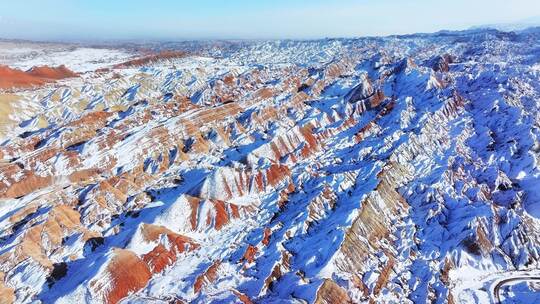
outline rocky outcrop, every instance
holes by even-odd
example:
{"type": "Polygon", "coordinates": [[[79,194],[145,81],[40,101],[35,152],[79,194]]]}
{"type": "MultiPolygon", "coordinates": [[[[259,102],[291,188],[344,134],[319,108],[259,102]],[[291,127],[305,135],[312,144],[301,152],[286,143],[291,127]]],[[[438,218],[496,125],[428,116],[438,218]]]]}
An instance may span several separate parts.
{"type": "Polygon", "coordinates": [[[345,303],[354,303],[347,294],[346,291],[334,282],[328,279],[325,279],[324,282],[318,290],[316,299],[313,303],[320,304],[345,303]]]}
{"type": "Polygon", "coordinates": [[[63,65],[55,68],[45,67],[47,66],[34,67],[27,72],[0,65],[0,89],[29,88],[35,86],[40,86],[53,81],[68,78],[79,76],[77,74],[72,72],[63,65]]]}
{"type": "Polygon", "coordinates": [[[151,277],[151,272],[149,266],[140,258],[132,252],[128,250],[118,249],[114,249],[109,263],[107,264],[104,275],[98,279],[91,282],[90,284],[96,294],[102,294],[104,303],[117,303],[130,293],[138,291],[145,286],[151,277]]]}
{"type": "Polygon", "coordinates": [[[158,244],[149,252],[142,256],[143,261],[147,263],[152,273],[160,273],[168,266],[172,265],[177,261],[178,255],[187,251],[192,251],[198,249],[199,245],[189,238],[173,232],[162,226],[157,226],[148,224],[144,224],[141,229],[141,231],[145,241],[150,242],[158,242],[158,244]],[[160,240],[161,235],[167,238],[164,240],[160,240]]]}
{"type": "Polygon", "coordinates": [[[10,304],[15,303],[15,298],[16,300],[15,294],[15,290],[5,285],[4,280],[4,273],[0,273],[0,304],[10,304]]]}
{"type": "Polygon", "coordinates": [[[361,82],[346,95],[345,97],[348,102],[353,103],[367,99],[373,95],[374,93],[375,95],[375,90],[372,85],[371,81],[367,75],[362,75],[361,82]]]}
{"type": "Polygon", "coordinates": [[[193,288],[194,292],[196,293],[200,292],[203,287],[209,284],[211,284],[217,279],[218,273],[219,268],[221,263],[219,261],[215,261],[209,268],[205,270],[202,274],[197,277],[194,283],[193,288]]]}
{"type": "Polygon", "coordinates": [[[11,250],[0,255],[0,258],[3,262],[2,270],[7,271],[19,263],[29,258],[36,262],[46,269],[52,269],[52,262],[48,257],[53,253],[59,251],[58,247],[62,245],[65,236],[69,236],[75,232],[83,232],[86,230],[80,226],[80,214],[71,207],[66,205],[57,205],[49,210],[46,214],[40,216],[38,210],[33,207],[15,215],[12,219],[14,222],[13,235],[19,235],[16,246],[11,250]],[[18,231],[24,229],[20,235],[18,231]]]}
{"type": "Polygon", "coordinates": [[[124,63],[117,64],[113,66],[113,69],[131,68],[143,66],[152,64],[164,60],[168,60],[178,58],[182,58],[187,56],[187,53],[182,51],[163,51],[154,54],[150,54],[124,62],[124,63]]]}

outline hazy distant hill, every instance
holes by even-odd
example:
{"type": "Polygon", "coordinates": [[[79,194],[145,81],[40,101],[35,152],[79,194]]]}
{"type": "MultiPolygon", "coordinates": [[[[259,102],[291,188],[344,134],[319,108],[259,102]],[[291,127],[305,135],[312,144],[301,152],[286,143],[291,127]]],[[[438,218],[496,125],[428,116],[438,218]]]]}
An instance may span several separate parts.
{"type": "Polygon", "coordinates": [[[471,29],[491,28],[503,31],[517,31],[522,30],[533,27],[537,27],[540,26],[540,16],[529,18],[513,23],[505,23],[489,24],[477,26],[472,27],[471,29]]]}

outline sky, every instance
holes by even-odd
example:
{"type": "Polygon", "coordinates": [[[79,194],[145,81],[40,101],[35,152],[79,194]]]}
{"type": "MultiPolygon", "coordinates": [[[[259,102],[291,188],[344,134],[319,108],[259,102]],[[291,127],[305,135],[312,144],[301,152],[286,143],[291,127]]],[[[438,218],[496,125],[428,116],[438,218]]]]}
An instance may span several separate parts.
{"type": "Polygon", "coordinates": [[[540,0],[453,0],[447,1],[423,0],[205,0],[0,0],[0,37],[36,40],[171,40],[194,39],[282,39],[287,38],[310,39],[314,38],[372,36],[464,29],[477,25],[519,22],[525,20],[533,20],[540,15],[540,0]]]}

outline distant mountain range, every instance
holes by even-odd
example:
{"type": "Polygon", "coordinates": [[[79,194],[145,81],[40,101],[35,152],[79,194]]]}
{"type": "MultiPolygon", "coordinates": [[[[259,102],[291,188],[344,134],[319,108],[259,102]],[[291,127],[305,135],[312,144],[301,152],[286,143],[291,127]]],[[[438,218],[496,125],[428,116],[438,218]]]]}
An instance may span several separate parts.
{"type": "Polygon", "coordinates": [[[540,16],[536,16],[538,17],[533,17],[522,20],[517,22],[511,23],[499,23],[489,24],[471,27],[471,29],[479,29],[490,28],[499,30],[504,31],[517,31],[524,30],[528,28],[540,26],[540,16]]]}

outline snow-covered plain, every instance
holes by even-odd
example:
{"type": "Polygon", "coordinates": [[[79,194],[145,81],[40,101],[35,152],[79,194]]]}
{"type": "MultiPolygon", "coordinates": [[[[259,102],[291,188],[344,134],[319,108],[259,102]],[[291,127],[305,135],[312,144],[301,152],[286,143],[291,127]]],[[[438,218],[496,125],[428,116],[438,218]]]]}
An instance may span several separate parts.
{"type": "Polygon", "coordinates": [[[23,70],[28,70],[36,66],[50,66],[54,67],[64,65],[71,70],[78,73],[86,72],[108,67],[112,65],[124,62],[135,55],[129,51],[110,48],[97,48],[71,45],[53,44],[39,44],[19,42],[0,42],[0,65],[5,65],[23,70]]]}

